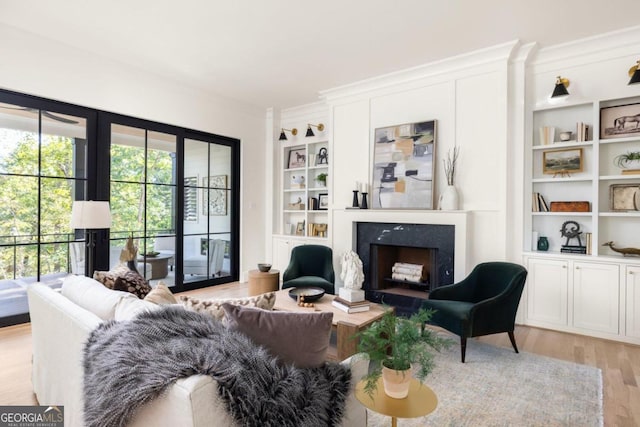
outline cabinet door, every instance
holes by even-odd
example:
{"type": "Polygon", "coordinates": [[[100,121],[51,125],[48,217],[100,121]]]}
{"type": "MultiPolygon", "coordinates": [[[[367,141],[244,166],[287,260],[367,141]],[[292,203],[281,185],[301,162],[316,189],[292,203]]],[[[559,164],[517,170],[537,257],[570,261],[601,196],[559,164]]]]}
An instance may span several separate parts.
{"type": "Polygon", "coordinates": [[[573,326],[589,330],[615,334],[619,333],[619,265],[575,262],[573,270],[573,326]]]}
{"type": "Polygon", "coordinates": [[[294,247],[305,244],[303,240],[293,240],[278,238],[273,238],[273,256],[272,267],[280,271],[282,278],[282,274],[288,266],[291,254],[291,251],[294,247]]]}
{"type": "Polygon", "coordinates": [[[631,337],[640,338],[640,267],[630,266],[626,266],[626,335],[631,337]]]}
{"type": "Polygon", "coordinates": [[[527,319],[552,325],[567,326],[568,278],[568,263],[565,261],[530,258],[528,262],[527,299],[527,319]]]}

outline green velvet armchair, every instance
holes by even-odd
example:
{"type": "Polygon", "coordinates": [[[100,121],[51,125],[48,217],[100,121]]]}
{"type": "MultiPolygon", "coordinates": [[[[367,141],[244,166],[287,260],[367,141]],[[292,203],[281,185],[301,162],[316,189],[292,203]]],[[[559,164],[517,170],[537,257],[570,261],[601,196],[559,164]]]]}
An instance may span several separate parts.
{"type": "Polygon", "coordinates": [[[315,286],[323,288],[327,294],[335,294],[335,276],[333,266],[332,248],[320,245],[302,245],[292,249],[290,262],[283,275],[283,284],[282,288],[315,286]]]}
{"type": "Polygon", "coordinates": [[[432,291],[422,307],[436,310],[430,322],[460,336],[461,352],[461,361],[465,363],[466,342],[468,337],[474,337],[498,333],[507,332],[514,350],[518,353],[514,335],[515,318],[527,274],[526,269],[521,265],[503,262],[490,262],[477,265],[469,275],[462,281],[452,285],[439,287],[432,291]]]}

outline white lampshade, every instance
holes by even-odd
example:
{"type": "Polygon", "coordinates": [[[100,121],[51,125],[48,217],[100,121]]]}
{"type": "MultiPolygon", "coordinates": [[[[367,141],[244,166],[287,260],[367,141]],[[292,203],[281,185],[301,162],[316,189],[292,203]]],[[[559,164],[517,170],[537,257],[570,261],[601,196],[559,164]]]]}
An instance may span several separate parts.
{"type": "Polygon", "coordinates": [[[105,201],[73,201],[70,225],[72,229],[106,229],[111,227],[111,217],[109,205],[109,202],[105,201]]]}

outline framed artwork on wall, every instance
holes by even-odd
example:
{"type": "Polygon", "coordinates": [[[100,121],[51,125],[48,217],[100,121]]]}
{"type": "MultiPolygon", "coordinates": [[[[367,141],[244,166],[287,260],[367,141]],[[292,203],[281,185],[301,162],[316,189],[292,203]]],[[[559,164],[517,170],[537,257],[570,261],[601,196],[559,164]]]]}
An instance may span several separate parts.
{"type": "Polygon", "coordinates": [[[640,103],[631,104],[600,108],[600,138],[603,139],[628,137],[640,135],[640,103]]]}
{"type": "Polygon", "coordinates": [[[373,148],[374,158],[373,163],[370,205],[374,208],[405,209],[434,209],[434,175],[436,132],[436,120],[425,121],[384,127],[375,129],[373,137],[373,148]]]}
{"type": "Polygon", "coordinates": [[[197,176],[191,177],[184,177],[184,221],[189,222],[198,222],[199,215],[198,214],[198,193],[197,186],[199,181],[197,176]]]}
{"type": "Polygon", "coordinates": [[[203,205],[203,215],[216,216],[223,216],[227,215],[227,175],[217,175],[203,178],[203,205]]]}

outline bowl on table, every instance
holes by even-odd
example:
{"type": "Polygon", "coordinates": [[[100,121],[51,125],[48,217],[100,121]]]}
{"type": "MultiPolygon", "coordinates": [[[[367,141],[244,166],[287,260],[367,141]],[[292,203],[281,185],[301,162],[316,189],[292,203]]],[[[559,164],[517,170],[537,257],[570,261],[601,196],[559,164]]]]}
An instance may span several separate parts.
{"type": "Polygon", "coordinates": [[[263,263],[259,263],[258,266],[259,271],[262,272],[269,272],[272,266],[271,264],[263,263]]]}
{"type": "Polygon", "coordinates": [[[319,300],[325,294],[325,290],[319,287],[297,287],[293,288],[289,291],[289,295],[292,299],[297,300],[299,296],[304,296],[304,302],[313,302],[319,300]]]}

